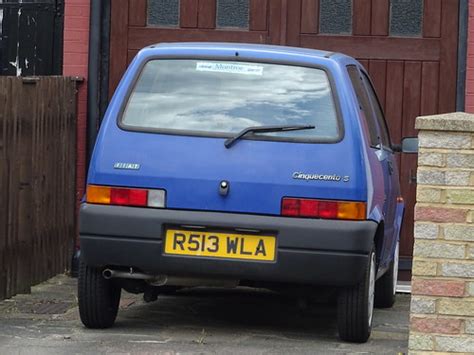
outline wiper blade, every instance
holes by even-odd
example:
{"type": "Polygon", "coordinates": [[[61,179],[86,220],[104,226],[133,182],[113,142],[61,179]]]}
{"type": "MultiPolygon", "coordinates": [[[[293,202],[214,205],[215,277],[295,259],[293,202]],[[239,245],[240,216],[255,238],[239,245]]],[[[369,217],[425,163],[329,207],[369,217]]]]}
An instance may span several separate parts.
{"type": "Polygon", "coordinates": [[[246,128],[241,131],[235,136],[227,139],[224,144],[226,148],[230,148],[240,139],[249,133],[256,133],[254,132],[263,133],[288,131],[307,130],[316,128],[312,125],[283,125],[279,126],[258,126],[250,127],[246,128]]]}

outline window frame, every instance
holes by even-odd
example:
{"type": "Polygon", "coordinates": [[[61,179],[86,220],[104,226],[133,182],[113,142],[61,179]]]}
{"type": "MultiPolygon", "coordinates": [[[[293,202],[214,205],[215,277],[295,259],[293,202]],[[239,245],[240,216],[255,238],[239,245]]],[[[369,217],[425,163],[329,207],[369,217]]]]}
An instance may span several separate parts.
{"type": "Polygon", "coordinates": [[[377,123],[379,131],[379,135],[380,141],[382,148],[386,148],[393,153],[393,146],[390,134],[386,120],[384,111],[381,104],[379,99],[374,85],[369,75],[365,70],[361,70],[362,76],[362,81],[366,88],[369,98],[372,103],[372,108],[373,114],[377,123]],[[364,82],[364,76],[366,80],[364,82]],[[386,142],[382,141],[386,140],[386,142]]]}
{"type": "Polygon", "coordinates": [[[193,60],[207,60],[211,61],[215,60],[236,62],[255,63],[271,64],[303,67],[323,70],[326,74],[329,82],[336,115],[336,120],[339,132],[338,136],[327,139],[321,138],[315,138],[285,137],[258,135],[246,135],[243,139],[263,141],[268,141],[298,143],[324,143],[333,144],[341,142],[345,136],[345,128],[342,116],[341,102],[336,87],[335,81],[333,76],[329,69],[323,66],[315,64],[301,63],[295,61],[263,60],[252,58],[245,58],[241,56],[233,58],[223,58],[218,56],[194,55],[184,56],[162,55],[155,55],[144,60],[134,72],[132,80],[121,100],[120,107],[116,119],[116,123],[119,128],[124,131],[160,134],[178,136],[186,136],[208,138],[232,138],[235,134],[226,134],[211,132],[207,132],[188,130],[181,130],[161,128],[153,128],[129,125],[123,122],[123,116],[132,93],[136,86],[147,63],[154,60],[178,60],[182,59],[193,60]]]}
{"type": "Polygon", "coordinates": [[[384,112],[379,100],[374,86],[370,77],[364,68],[354,64],[345,66],[347,71],[357,98],[360,110],[364,112],[365,119],[369,132],[369,141],[371,147],[377,149],[382,149],[387,150],[393,153],[393,146],[390,135],[384,112]],[[357,85],[359,85],[364,95],[368,105],[368,113],[364,107],[364,103],[361,99],[353,80],[350,70],[353,68],[358,75],[357,85]],[[374,143],[374,133],[376,138],[374,143]],[[380,114],[376,114],[378,110],[380,114]]]}
{"type": "Polygon", "coordinates": [[[360,70],[356,64],[346,65],[346,69],[352,85],[353,90],[357,99],[359,109],[363,112],[366,125],[368,129],[368,137],[370,147],[375,148],[380,145],[381,141],[377,125],[377,121],[374,116],[372,112],[371,102],[367,91],[362,80],[360,70]],[[357,77],[353,78],[350,70],[354,70],[357,77]]]}

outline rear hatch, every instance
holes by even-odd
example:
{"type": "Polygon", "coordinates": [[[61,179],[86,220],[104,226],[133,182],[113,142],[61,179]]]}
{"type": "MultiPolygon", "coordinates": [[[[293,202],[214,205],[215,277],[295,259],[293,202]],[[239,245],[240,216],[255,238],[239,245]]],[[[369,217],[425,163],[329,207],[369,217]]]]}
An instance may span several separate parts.
{"type": "Polygon", "coordinates": [[[282,197],[298,197],[337,200],[362,201],[367,197],[360,150],[354,148],[354,142],[349,134],[345,134],[337,100],[327,72],[322,69],[272,64],[199,60],[157,60],[146,63],[131,94],[117,117],[110,116],[102,128],[94,153],[88,180],[89,184],[160,189],[166,190],[166,207],[172,209],[219,211],[276,215],[280,214],[282,197]],[[315,128],[288,132],[249,133],[228,149],[223,143],[247,127],[309,125],[315,128]],[[220,186],[224,180],[229,184],[228,193],[222,193],[220,186]]]}

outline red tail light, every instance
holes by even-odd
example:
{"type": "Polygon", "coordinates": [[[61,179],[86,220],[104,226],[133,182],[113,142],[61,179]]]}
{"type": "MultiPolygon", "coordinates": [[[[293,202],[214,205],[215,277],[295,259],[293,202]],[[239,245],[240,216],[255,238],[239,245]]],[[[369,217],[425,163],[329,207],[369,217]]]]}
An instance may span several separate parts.
{"type": "Polygon", "coordinates": [[[319,201],[313,200],[304,199],[299,201],[300,203],[300,207],[299,212],[297,215],[305,217],[318,217],[319,203],[319,201]]]}
{"type": "Polygon", "coordinates": [[[134,189],[116,188],[111,188],[110,197],[110,203],[114,205],[135,206],[147,206],[148,194],[147,190],[134,189]]]}
{"type": "Polygon", "coordinates": [[[165,206],[165,191],[156,189],[140,189],[119,187],[87,185],[86,200],[88,203],[113,205],[145,207],[164,208],[165,206]]]}
{"type": "Polygon", "coordinates": [[[282,207],[281,214],[287,216],[299,216],[300,214],[300,200],[296,199],[292,199],[286,198],[282,200],[282,207]]]}
{"type": "Polygon", "coordinates": [[[330,201],[310,199],[292,198],[283,198],[281,210],[281,215],[293,217],[307,217],[329,219],[362,220],[366,218],[366,204],[362,202],[340,201],[330,201]]]}
{"type": "Polygon", "coordinates": [[[320,201],[319,204],[319,214],[320,218],[331,219],[337,219],[338,217],[338,202],[330,201],[320,201]]]}

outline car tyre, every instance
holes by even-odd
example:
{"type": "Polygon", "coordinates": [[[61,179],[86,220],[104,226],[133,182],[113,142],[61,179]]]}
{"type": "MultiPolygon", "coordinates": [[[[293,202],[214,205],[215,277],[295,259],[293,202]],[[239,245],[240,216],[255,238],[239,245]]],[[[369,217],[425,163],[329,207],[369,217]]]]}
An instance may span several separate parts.
{"type": "Polygon", "coordinates": [[[378,308],[390,308],[394,305],[396,297],[396,290],[398,275],[399,253],[399,242],[397,241],[393,259],[388,270],[386,272],[376,283],[375,288],[375,306],[378,308]]]}
{"type": "Polygon", "coordinates": [[[371,332],[373,316],[375,287],[376,267],[375,251],[373,249],[369,256],[369,260],[364,275],[363,280],[356,285],[342,289],[339,293],[338,298],[338,324],[339,336],[342,340],[351,342],[362,343],[366,342],[370,336],[371,332]]]}
{"type": "Polygon", "coordinates": [[[79,265],[78,286],[78,300],[80,317],[82,322],[87,328],[100,329],[109,328],[114,324],[118,311],[121,293],[121,288],[115,284],[113,280],[106,280],[102,275],[101,270],[87,266],[82,260],[79,265]]]}

